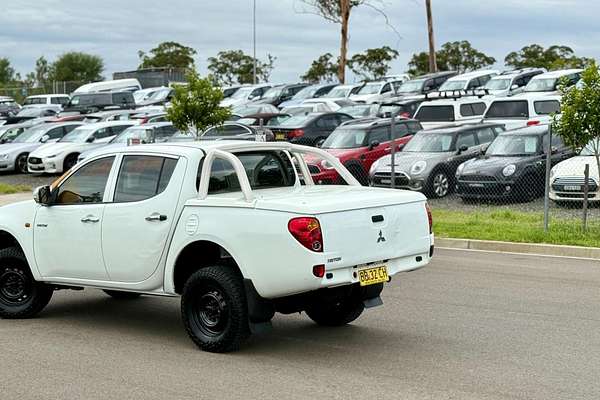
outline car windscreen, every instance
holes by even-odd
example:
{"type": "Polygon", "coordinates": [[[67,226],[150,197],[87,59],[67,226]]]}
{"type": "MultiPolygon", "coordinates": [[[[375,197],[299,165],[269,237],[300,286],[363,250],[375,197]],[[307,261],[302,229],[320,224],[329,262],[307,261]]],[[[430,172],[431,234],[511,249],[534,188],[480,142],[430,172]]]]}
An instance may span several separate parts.
{"type": "Polygon", "coordinates": [[[361,95],[378,94],[383,84],[379,83],[369,83],[365,85],[358,91],[357,95],[361,95]]]}
{"type": "Polygon", "coordinates": [[[234,94],[229,97],[232,99],[243,99],[247,98],[250,93],[255,89],[251,87],[244,87],[246,88],[241,88],[237,90],[234,94]]]}
{"type": "Polygon", "coordinates": [[[85,143],[86,139],[97,129],[93,128],[80,127],[75,129],[66,135],[58,141],[61,142],[85,143]]]}
{"type": "Polygon", "coordinates": [[[525,100],[516,100],[514,101],[497,101],[492,103],[485,114],[485,118],[525,118],[525,119],[529,117],[528,106],[528,102],[525,100]]]}
{"type": "Polygon", "coordinates": [[[280,126],[284,127],[288,127],[302,126],[309,120],[313,118],[312,116],[308,115],[294,115],[286,119],[280,123],[280,126]]]}
{"type": "Polygon", "coordinates": [[[498,78],[493,78],[486,83],[484,87],[485,89],[494,90],[504,90],[508,89],[510,85],[511,79],[503,78],[502,79],[498,78]]]}
{"type": "Polygon", "coordinates": [[[42,115],[43,111],[46,109],[34,107],[30,107],[28,108],[24,108],[20,111],[17,113],[17,117],[36,117],[42,115]]]}
{"type": "MultiPolygon", "coordinates": [[[[254,152],[249,152],[237,153],[236,155],[241,162],[246,172],[250,185],[253,190],[274,188],[289,187],[294,186],[296,179],[294,168],[290,159],[286,153],[282,151],[258,151],[254,152]]],[[[220,159],[215,159],[212,166],[209,184],[208,194],[236,192],[241,191],[239,181],[236,173],[233,167],[228,161],[220,159]]],[[[200,177],[203,165],[201,161],[198,171],[198,177],[200,177]]],[[[199,184],[199,178],[196,183],[199,184]]]]}
{"type": "Polygon", "coordinates": [[[352,88],[350,87],[334,87],[330,92],[323,96],[323,98],[344,98],[348,96],[352,88]]]}
{"type": "Polygon", "coordinates": [[[555,113],[560,113],[560,102],[557,100],[546,100],[542,101],[534,101],[534,108],[535,112],[539,115],[549,115],[555,113]]]}
{"type": "Polygon", "coordinates": [[[13,143],[31,143],[39,141],[40,139],[49,128],[42,126],[38,127],[33,127],[28,129],[21,134],[16,137],[13,141],[13,143]]]}
{"type": "Polygon", "coordinates": [[[360,105],[353,105],[340,108],[338,112],[347,114],[355,118],[370,116],[374,116],[378,110],[378,105],[372,105],[362,104],[360,105]]]}
{"type": "Polygon", "coordinates": [[[454,133],[444,133],[428,132],[424,131],[416,134],[405,146],[402,151],[405,152],[446,152],[453,151],[453,141],[454,133]]]}
{"type": "Polygon", "coordinates": [[[600,153],[600,139],[590,141],[581,151],[580,154],[582,156],[593,156],[599,153],[600,153]]]}
{"type": "Polygon", "coordinates": [[[415,118],[422,122],[451,122],[455,120],[454,113],[454,107],[450,105],[446,106],[437,105],[424,105],[416,112],[415,118]]]}
{"type": "Polygon", "coordinates": [[[292,97],[292,99],[297,100],[312,98],[316,92],[319,88],[320,87],[312,86],[308,86],[301,90],[292,97]]]}
{"type": "Polygon", "coordinates": [[[141,126],[136,126],[134,127],[130,127],[126,129],[112,140],[111,143],[127,143],[128,139],[139,139],[144,142],[149,142],[152,135],[152,129],[141,126]]]}
{"type": "Polygon", "coordinates": [[[538,135],[500,135],[491,143],[486,152],[486,156],[523,156],[538,154],[540,136],[538,135]]]}
{"type": "Polygon", "coordinates": [[[556,90],[557,78],[546,78],[544,79],[532,79],[526,86],[524,90],[526,92],[537,92],[552,91],[556,90]]]}
{"type": "Polygon", "coordinates": [[[367,130],[363,129],[349,129],[339,128],[330,134],[330,135],[324,142],[321,147],[324,149],[345,149],[362,147],[366,145],[367,130]]]}
{"type": "Polygon", "coordinates": [[[280,96],[284,89],[284,87],[273,87],[269,89],[268,89],[263,96],[263,98],[276,98],[280,96]]]}
{"type": "Polygon", "coordinates": [[[445,82],[440,86],[439,91],[443,91],[460,90],[464,89],[466,87],[467,81],[463,80],[457,80],[451,81],[449,80],[445,82]]]}
{"type": "Polygon", "coordinates": [[[425,80],[421,79],[417,80],[413,80],[402,83],[402,85],[398,88],[397,92],[400,93],[420,92],[424,84],[425,80]]]}

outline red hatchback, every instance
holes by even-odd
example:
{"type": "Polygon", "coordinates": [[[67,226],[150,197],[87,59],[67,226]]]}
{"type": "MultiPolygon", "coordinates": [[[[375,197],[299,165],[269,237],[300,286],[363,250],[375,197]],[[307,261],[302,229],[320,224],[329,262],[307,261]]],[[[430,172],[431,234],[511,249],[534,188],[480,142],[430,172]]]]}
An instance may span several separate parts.
{"type": "MultiPolygon", "coordinates": [[[[390,126],[390,119],[381,119],[375,121],[363,123],[357,122],[339,126],[324,142],[321,148],[338,158],[341,162],[357,179],[362,185],[368,185],[368,172],[374,161],[391,153],[390,126]]],[[[313,179],[318,184],[339,184],[341,179],[335,170],[326,161],[307,156],[306,160],[313,179]]],[[[394,132],[396,151],[400,151],[416,132],[423,130],[418,120],[408,119],[395,120],[394,132]]]]}

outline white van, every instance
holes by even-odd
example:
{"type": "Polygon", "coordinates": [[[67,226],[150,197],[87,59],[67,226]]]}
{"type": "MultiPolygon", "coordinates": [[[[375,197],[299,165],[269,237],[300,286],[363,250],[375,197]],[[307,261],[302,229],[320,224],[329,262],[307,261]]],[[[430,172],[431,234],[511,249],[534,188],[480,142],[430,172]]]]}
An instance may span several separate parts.
{"type": "Polygon", "coordinates": [[[23,106],[37,106],[58,105],[63,106],[69,102],[69,96],[65,94],[47,94],[45,95],[35,95],[29,96],[23,101],[23,106]]]}
{"type": "Polygon", "coordinates": [[[73,92],[73,94],[85,94],[103,92],[125,91],[134,92],[138,90],[142,89],[141,85],[137,79],[133,78],[131,79],[123,79],[104,81],[96,82],[82,85],[73,92]]]}

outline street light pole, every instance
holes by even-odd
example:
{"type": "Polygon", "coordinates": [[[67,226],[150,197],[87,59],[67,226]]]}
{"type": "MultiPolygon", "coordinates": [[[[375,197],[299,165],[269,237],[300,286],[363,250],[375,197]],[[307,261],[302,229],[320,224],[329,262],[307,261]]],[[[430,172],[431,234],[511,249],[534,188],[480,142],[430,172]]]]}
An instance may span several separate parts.
{"type": "Polygon", "coordinates": [[[256,70],[256,0],[253,0],[253,83],[255,84],[257,83],[256,70]]]}
{"type": "Polygon", "coordinates": [[[431,73],[437,72],[437,62],[436,57],[434,35],[433,24],[433,20],[431,6],[431,0],[426,0],[426,9],[428,29],[429,53],[429,69],[431,73]]]}

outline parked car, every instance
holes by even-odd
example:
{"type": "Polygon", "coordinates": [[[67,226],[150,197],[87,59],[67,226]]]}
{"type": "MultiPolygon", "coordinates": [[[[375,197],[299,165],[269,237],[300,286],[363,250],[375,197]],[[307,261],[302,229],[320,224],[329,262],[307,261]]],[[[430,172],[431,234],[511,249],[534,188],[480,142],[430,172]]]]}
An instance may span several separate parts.
{"type": "Polygon", "coordinates": [[[132,116],[137,115],[137,110],[117,110],[105,111],[83,115],[83,121],[87,123],[93,123],[109,121],[122,120],[128,120],[132,118],[132,116]]]}
{"type": "Polygon", "coordinates": [[[379,296],[390,277],[427,266],[434,252],[431,216],[425,197],[420,194],[363,187],[328,153],[289,144],[221,141],[180,145],[139,145],[106,150],[80,164],[54,185],[36,189],[33,200],[0,207],[0,232],[4,240],[0,255],[0,268],[8,271],[0,282],[0,315],[5,318],[27,318],[38,314],[49,302],[58,281],[62,288],[92,287],[100,289],[117,299],[134,298],[144,293],[180,297],[183,323],[192,341],[205,351],[222,352],[236,350],[251,333],[269,324],[276,311],[287,314],[304,311],[317,325],[342,326],[358,318],[366,308],[383,304],[379,296]],[[301,185],[312,180],[305,170],[296,171],[293,160],[307,153],[321,155],[332,164],[351,186],[327,186],[301,185]],[[23,221],[31,221],[31,229],[23,229],[23,221]]]}
{"type": "MultiPolygon", "coordinates": [[[[462,199],[506,199],[530,201],[543,194],[545,183],[546,157],[548,146],[548,125],[528,127],[501,133],[492,143],[483,154],[460,165],[456,171],[457,193],[462,199]]],[[[564,144],[559,136],[553,136],[551,160],[552,165],[572,156],[574,152],[564,144]]]]}
{"type": "Polygon", "coordinates": [[[359,103],[364,103],[369,104],[382,102],[396,95],[395,87],[401,87],[402,81],[398,80],[383,80],[381,81],[366,82],[357,92],[357,93],[350,96],[350,100],[359,103]]]}
{"type": "Polygon", "coordinates": [[[108,92],[127,92],[132,93],[141,89],[142,87],[139,81],[134,78],[128,78],[126,79],[109,80],[85,84],[77,88],[72,94],[75,95],[108,92]]]}
{"type": "Polygon", "coordinates": [[[331,99],[341,99],[348,98],[352,95],[357,94],[358,92],[364,84],[364,83],[358,84],[349,84],[337,85],[326,94],[320,97],[322,98],[331,99]]]}
{"type": "Polygon", "coordinates": [[[124,109],[134,109],[136,106],[133,96],[131,92],[111,92],[109,93],[74,94],[68,104],[63,107],[65,112],[78,112],[83,114],[88,113],[92,113],[105,110],[124,109]]]}
{"type": "Polygon", "coordinates": [[[291,117],[291,114],[279,113],[266,113],[252,114],[236,120],[239,124],[254,126],[265,125],[276,125],[287,118],[291,117]]]}
{"type": "Polygon", "coordinates": [[[209,128],[200,135],[200,140],[246,140],[262,142],[271,141],[275,140],[274,134],[269,127],[250,126],[235,122],[225,122],[223,125],[209,128]]]}
{"type": "Polygon", "coordinates": [[[7,117],[7,124],[11,124],[24,122],[24,121],[41,117],[52,117],[57,115],[60,111],[60,106],[29,106],[21,109],[17,114],[12,117],[7,117]]]}
{"type": "MultiPolygon", "coordinates": [[[[454,178],[457,167],[465,161],[477,157],[495,138],[499,133],[504,131],[504,127],[499,124],[472,124],[454,127],[442,128],[418,132],[404,147],[402,151],[395,155],[395,188],[424,192],[432,198],[443,198],[454,190],[454,178]]],[[[369,172],[372,186],[391,187],[391,156],[385,156],[373,163],[369,172]]]]}
{"type": "Polygon", "coordinates": [[[23,106],[30,106],[35,105],[33,106],[50,105],[58,105],[62,107],[68,103],[70,99],[68,95],[64,94],[46,94],[44,95],[34,95],[26,97],[23,103],[23,106]]]}
{"type": "Polygon", "coordinates": [[[566,70],[560,70],[548,72],[534,76],[525,87],[523,91],[524,94],[541,92],[547,94],[558,94],[558,87],[561,82],[565,81],[569,85],[575,85],[580,80],[582,69],[568,69],[566,70]]]}
{"type": "Polygon", "coordinates": [[[295,115],[283,121],[277,126],[268,126],[275,135],[275,140],[281,141],[286,140],[298,144],[302,144],[310,146],[318,146],[323,143],[328,136],[342,123],[352,119],[350,115],[334,112],[318,113],[304,115],[295,115]]]}
{"type": "Polygon", "coordinates": [[[507,129],[513,129],[528,126],[549,123],[553,114],[560,113],[560,96],[543,95],[531,93],[526,96],[514,96],[507,98],[500,98],[492,100],[483,117],[483,121],[488,122],[501,123],[505,125],[507,129]]]}
{"type": "MultiPolygon", "coordinates": [[[[161,122],[168,122],[166,110],[165,112],[164,109],[161,111],[151,111],[144,113],[138,113],[131,115],[129,119],[137,122],[140,124],[152,123],[161,122]]],[[[138,111],[140,110],[135,110],[138,111]]]]}
{"type": "Polygon", "coordinates": [[[595,156],[600,146],[600,140],[596,139],[595,143],[591,141],[587,146],[582,149],[578,155],[560,162],[551,169],[550,178],[550,187],[549,198],[553,201],[560,205],[577,203],[581,204],[584,198],[585,172],[585,164],[589,165],[588,192],[588,200],[591,204],[600,202],[600,177],[595,156]]]}
{"type": "Polygon", "coordinates": [[[494,77],[487,82],[483,88],[487,94],[497,97],[502,97],[511,96],[522,92],[531,79],[535,76],[545,73],[547,69],[539,68],[523,68],[513,70],[505,71],[494,77]]]}
{"type": "Polygon", "coordinates": [[[279,105],[279,108],[284,108],[298,105],[305,100],[315,98],[320,98],[324,96],[330,92],[333,88],[337,86],[336,84],[319,84],[315,85],[308,86],[301,90],[295,95],[291,99],[284,102],[279,105]]]}
{"type": "Polygon", "coordinates": [[[432,73],[419,76],[411,80],[402,83],[396,90],[396,95],[403,98],[408,97],[422,97],[426,94],[436,91],[445,81],[452,77],[457,75],[457,71],[444,71],[442,72],[432,73]]]}
{"type": "Polygon", "coordinates": [[[277,85],[272,87],[264,93],[261,99],[254,101],[253,104],[270,104],[277,107],[282,103],[289,100],[301,90],[309,85],[305,83],[297,83],[295,84],[289,84],[277,85]]]}
{"type": "Polygon", "coordinates": [[[66,135],[56,143],[45,144],[29,154],[27,161],[28,165],[28,171],[31,173],[49,173],[53,174],[66,172],[76,164],[79,154],[90,149],[107,144],[111,140],[117,135],[127,128],[135,124],[135,122],[129,121],[110,121],[83,125],[78,127],[66,135]]]}
{"type": "Polygon", "coordinates": [[[414,118],[419,120],[425,129],[430,129],[454,123],[459,123],[480,122],[486,110],[487,106],[486,100],[476,97],[468,96],[451,99],[440,99],[421,103],[414,116],[414,118]]]}
{"type": "Polygon", "coordinates": [[[0,118],[4,118],[4,119],[15,116],[21,109],[21,107],[13,98],[5,96],[0,96],[0,118]]]}
{"type": "MultiPolygon", "coordinates": [[[[323,143],[321,148],[336,157],[362,185],[368,185],[369,181],[368,172],[373,162],[390,153],[392,144],[390,136],[391,119],[381,119],[372,122],[338,126],[323,143]]],[[[320,184],[342,184],[340,176],[335,169],[327,161],[313,156],[306,159],[314,181],[320,184]]],[[[396,151],[400,151],[416,132],[420,131],[422,127],[418,121],[402,119],[394,123],[394,144],[397,148],[396,151]]]]}
{"type": "Polygon", "coordinates": [[[240,106],[262,98],[262,97],[272,86],[268,84],[257,84],[259,85],[243,86],[237,90],[230,96],[226,98],[221,101],[221,106],[226,107],[231,107],[240,106]]]}
{"type": "Polygon", "coordinates": [[[67,123],[52,123],[40,124],[29,128],[14,138],[12,142],[0,145],[0,171],[14,171],[22,173],[28,173],[27,160],[30,153],[33,152],[45,143],[53,143],[60,139],[77,127],[83,124],[79,122],[71,122],[67,123]]]}
{"type": "Polygon", "coordinates": [[[137,91],[133,92],[134,100],[137,106],[162,105],[170,101],[173,93],[173,89],[169,87],[158,87],[142,89],[137,91]]]}
{"type": "Polygon", "coordinates": [[[457,91],[463,91],[481,88],[492,78],[498,75],[500,71],[494,70],[479,70],[477,71],[467,72],[459,75],[453,76],[448,79],[439,87],[438,91],[441,92],[448,91],[452,92],[457,91]]]}

